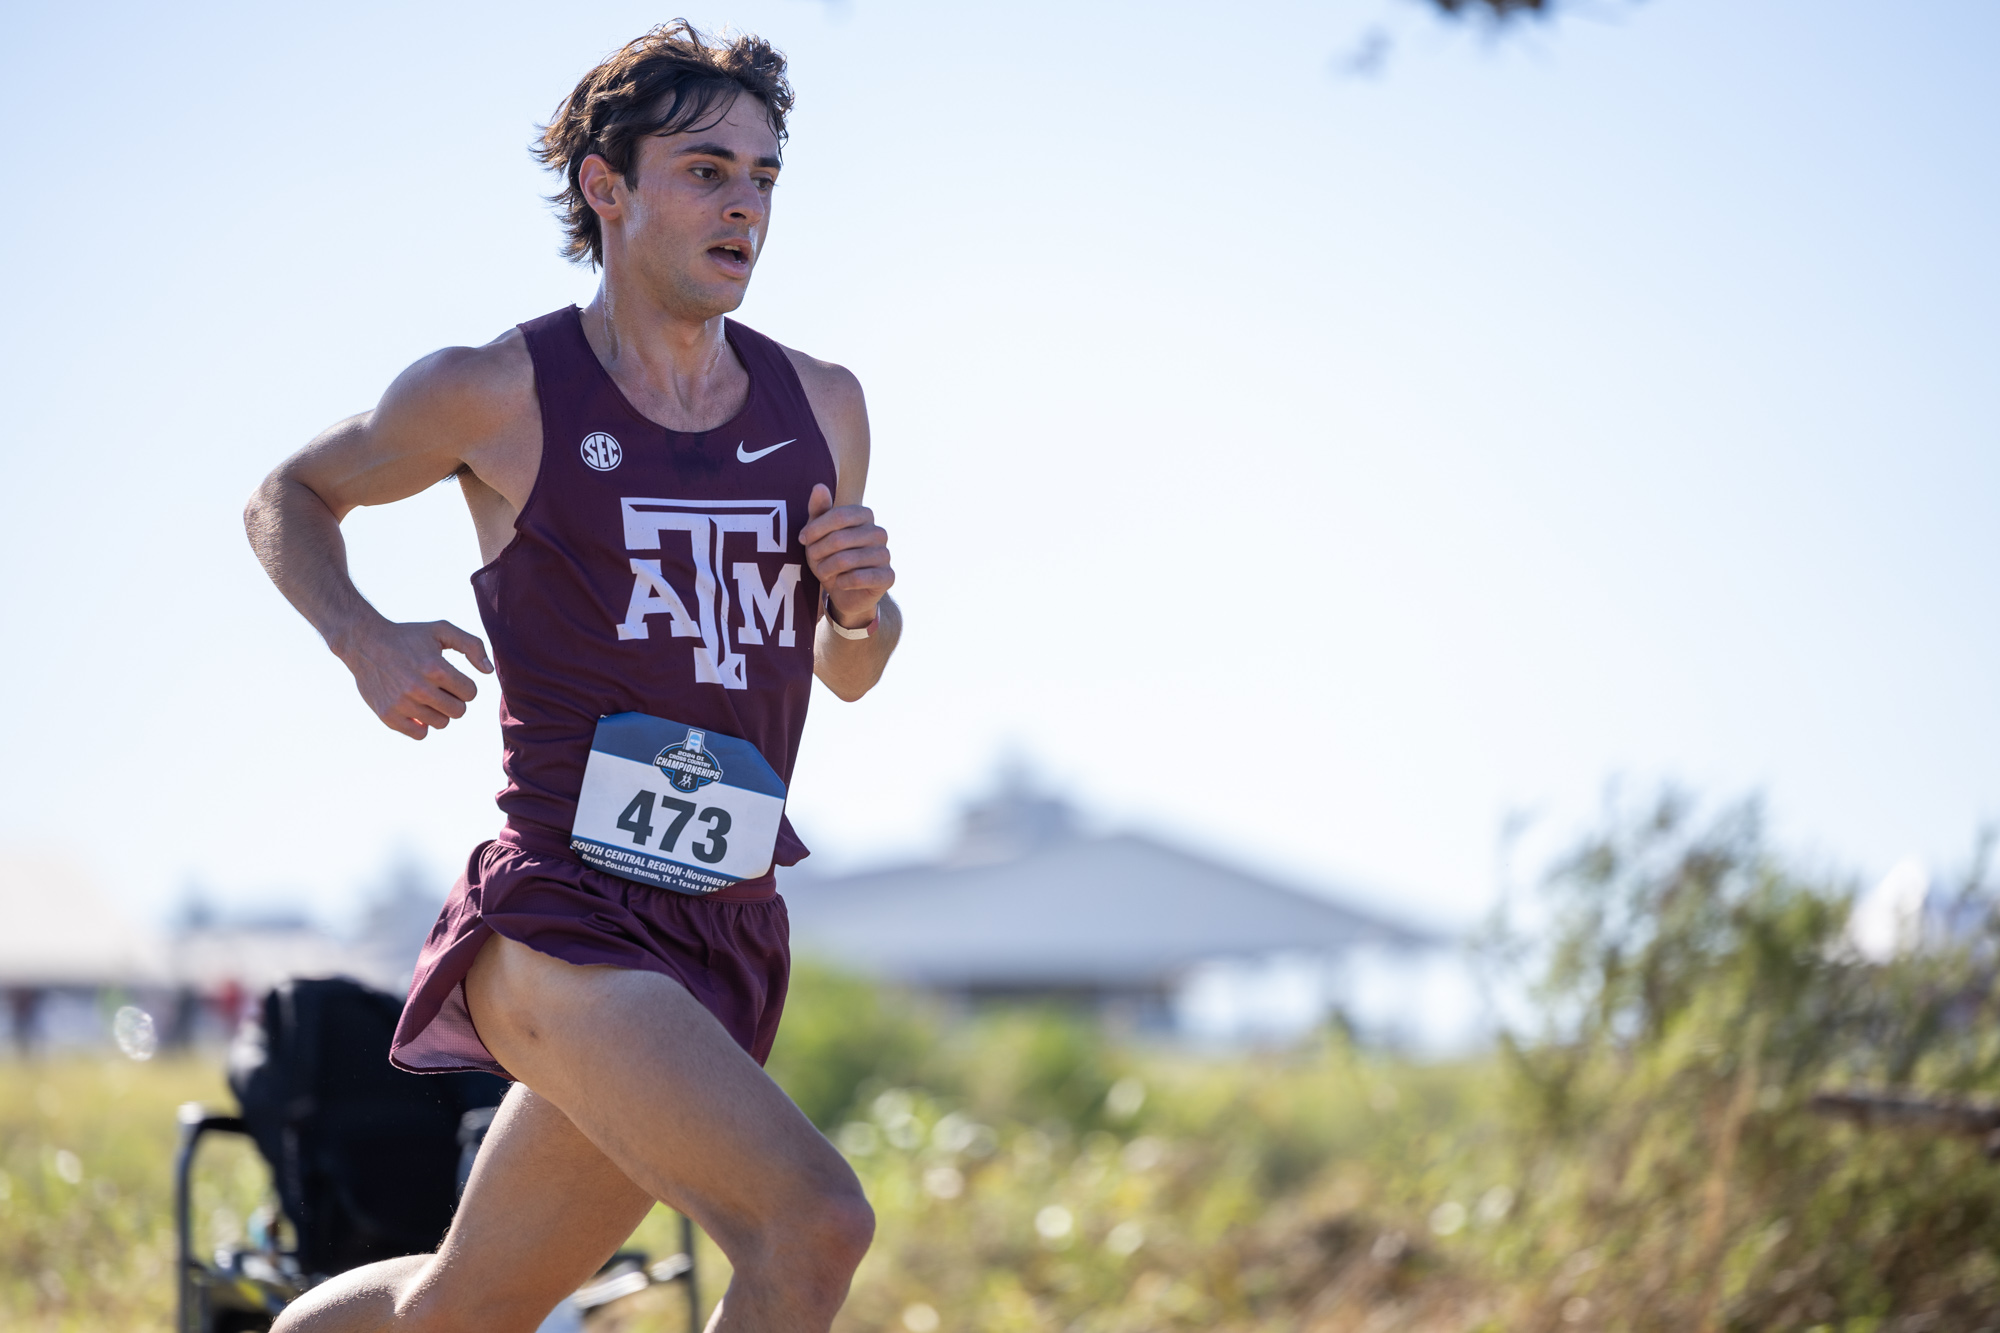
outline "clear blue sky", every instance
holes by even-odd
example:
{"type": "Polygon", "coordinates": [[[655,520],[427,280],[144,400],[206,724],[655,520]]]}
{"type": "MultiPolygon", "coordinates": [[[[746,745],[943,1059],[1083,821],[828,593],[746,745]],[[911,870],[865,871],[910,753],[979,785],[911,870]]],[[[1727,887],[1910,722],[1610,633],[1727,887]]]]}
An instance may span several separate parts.
{"type": "MultiPolygon", "coordinates": [[[[794,786],[794,817],[829,870],[927,847],[1010,747],[1110,824],[1150,827],[1225,856],[1453,921],[1487,901],[1498,822],[1517,806],[1573,831],[1609,776],[1769,794],[1781,834],[1810,857],[1871,875],[1909,852],[1948,863],[2000,807],[2000,634],[1988,589],[2000,550],[2000,192],[1995,183],[2000,8],[1977,0],[1602,0],[1583,16],[1494,43],[1395,0],[1305,4],[702,4],[689,16],[764,32],[792,55],[800,102],[772,234],[744,319],[861,375],[877,429],[871,497],[892,533],[911,630],[887,682],[857,707],[819,694],[794,786]],[[1398,39],[1379,77],[1330,72],[1379,23],[1398,39]]],[[[593,277],[562,262],[527,145],[534,125],[601,54],[673,11],[600,5],[12,6],[0,18],[0,107],[16,147],[0,221],[7,522],[0,526],[2,841],[67,851],[142,910],[162,912],[191,878],[234,900],[281,895],[337,915],[400,844],[448,877],[496,822],[492,690],[465,721],[418,745],[384,730],[250,559],[237,514],[259,475],[327,422],[368,405],[404,363],[589,295],[593,277]]],[[[472,532],[450,485],[349,521],[357,577],[387,613],[474,625],[472,532]]]]}

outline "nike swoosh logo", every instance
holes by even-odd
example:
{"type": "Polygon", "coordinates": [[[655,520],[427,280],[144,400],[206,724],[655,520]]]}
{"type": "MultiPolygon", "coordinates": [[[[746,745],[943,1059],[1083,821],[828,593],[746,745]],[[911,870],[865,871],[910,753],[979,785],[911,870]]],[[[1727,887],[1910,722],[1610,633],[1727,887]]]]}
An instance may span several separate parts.
{"type": "Polygon", "coordinates": [[[755,451],[746,452],[743,442],[739,442],[736,455],[740,462],[747,463],[753,462],[796,441],[796,437],[755,451]]]}

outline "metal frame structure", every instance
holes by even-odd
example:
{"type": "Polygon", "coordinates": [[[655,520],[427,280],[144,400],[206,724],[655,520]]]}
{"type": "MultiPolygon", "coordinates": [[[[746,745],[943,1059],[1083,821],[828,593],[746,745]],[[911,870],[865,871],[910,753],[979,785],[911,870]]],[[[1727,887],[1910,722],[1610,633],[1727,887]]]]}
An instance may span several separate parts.
{"type": "MultiPolygon", "coordinates": [[[[181,1133],[174,1169],[174,1217],[177,1248],[175,1333],[249,1333],[266,1329],[283,1308],[323,1277],[300,1273],[295,1257],[273,1242],[264,1249],[218,1251],[212,1262],[194,1254],[192,1207],[193,1171],[201,1139],[212,1134],[249,1135],[240,1116],[212,1113],[196,1102],[179,1109],[181,1133]]],[[[642,1251],[621,1251],[567,1301],[581,1317],[659,1283],[684,1283],[690,1333],[700,1333],[702,1312],[694,1256],[695,1234],[691,1219],[680,1217],[682,1251],[653,1263],[642,1251]]],[[[459,1184],[461,1191],[495,1108],[469,1110],[461,1123],[459,1184]]]]}

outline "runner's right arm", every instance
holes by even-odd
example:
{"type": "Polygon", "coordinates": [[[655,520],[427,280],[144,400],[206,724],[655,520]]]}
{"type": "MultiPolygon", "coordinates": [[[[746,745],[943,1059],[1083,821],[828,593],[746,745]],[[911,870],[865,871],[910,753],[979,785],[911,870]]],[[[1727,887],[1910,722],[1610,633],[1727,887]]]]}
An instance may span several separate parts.
{"type": "Polygon", "coordinates": [[[251,497],[244,516],[251,545],[273,582],[355,676],[358,691],[385,726],[416,739],[464,714],[477,686],[444,657],[444,649],[456,650],[482,673],[493,670],[481,639],[448,622],[392,623],[365,600],[349,575],[340,523],[354,508],[405,499],[462,470],[473,470],[505,498],[515,500],[505,447],[519,420],[523,395],[533,413],[532,373],[517,338],[483,347],[447,349],[417,362],[396,379],[376,407],[331,426],[274,470],[251,497]]]}

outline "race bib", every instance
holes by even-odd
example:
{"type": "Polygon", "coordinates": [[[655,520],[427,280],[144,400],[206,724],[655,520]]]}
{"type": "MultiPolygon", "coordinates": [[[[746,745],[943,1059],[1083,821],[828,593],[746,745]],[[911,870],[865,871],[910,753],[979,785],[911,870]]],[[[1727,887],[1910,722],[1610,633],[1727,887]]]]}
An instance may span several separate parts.
{"type": "Polygon", "coordinates": [[[769,871],[786,795],[784,783],[754,746],[745,741],[633,711],[601,717],[593,739],[572,830],[571,848],[586,864],[624,878],[693,895],[708,894],[769,871]]]}

